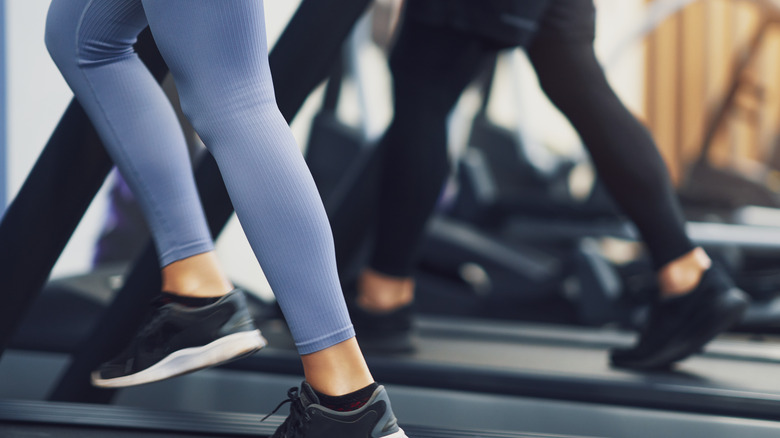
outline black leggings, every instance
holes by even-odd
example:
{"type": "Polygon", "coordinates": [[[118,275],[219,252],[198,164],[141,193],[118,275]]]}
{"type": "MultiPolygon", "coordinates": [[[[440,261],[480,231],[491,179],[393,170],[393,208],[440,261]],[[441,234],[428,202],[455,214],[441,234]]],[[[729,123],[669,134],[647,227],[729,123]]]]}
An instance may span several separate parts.
{"type": "MultiPolygon", "coordinates": [[[[427,25],[415,20],[405,20],[391,59],[395,90],[395,118],[381,143],[383,162],[380,179],[375,243],[370,263],[373,269],[392,276],[411,276],[419,244],[449,170],[446,135],[446,118],[461,93],[501,47],[495,43],[452,29],[427,25]]],[[[611,89],[593,52],[594,14],[592,0],[552,0],[541,20],[538,32],[527,50],[544,92],[574,126],[591,155],[600,177],[621,208],[637,226],[657,269],[695,248],[685,232],[683,216],[665,165],[648,131],[630,114],[611,89]]]]}

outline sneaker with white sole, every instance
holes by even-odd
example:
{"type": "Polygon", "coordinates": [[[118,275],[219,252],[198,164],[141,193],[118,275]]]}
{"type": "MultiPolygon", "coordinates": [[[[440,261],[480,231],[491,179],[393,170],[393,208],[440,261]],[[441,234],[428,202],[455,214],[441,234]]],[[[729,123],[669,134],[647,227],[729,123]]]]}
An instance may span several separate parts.
{"type": "Polygon", "coordinates": [[[198,307],[190,307],[174,302],[159,299],[152,302],[152,309],[140,331],[126,349],[115,358],[101,365],[92,375],[92,384],[99,387],[114,388],[131,386],[154,382],[227,362],[253,353],[266,345],[266,341],[256,327],[247,307],[246,297],[241,289],[235,289],[214,303],[198,307]]]}
{"type": "Polygon", "coordinates": [[[379,385],[365,405],[355,410],[344,412],[329,409],[319,404],[319,400],[315,392],[308,383],[303,382],[300,389],[292,387],[288,392],[288,400],[283,401],[277,408],[286,403],[291,403],[289,416],[275,432],[271,438],[409,438],[398,425],[386,391],[383,386],[379,385]]]}

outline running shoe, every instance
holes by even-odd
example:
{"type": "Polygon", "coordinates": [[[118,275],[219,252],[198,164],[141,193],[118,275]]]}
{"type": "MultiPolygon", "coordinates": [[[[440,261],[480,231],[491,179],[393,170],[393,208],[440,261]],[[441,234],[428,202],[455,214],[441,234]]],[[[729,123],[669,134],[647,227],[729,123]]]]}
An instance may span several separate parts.
{"type": "Polygon", "coordinates": [[[612,350],[610,359],[613,366],[638,369],[652,369],[665,368],[698,352],[711,340],[737,323],[745,312],[749,302],[747,295],[735,286],[727,274],[720,267],[714,266],[703,274],[699,285],[692,291],[679,297],[660,299],[651,307],[646,326],[640,334],[637,345],[633,348],[612,350]]]}
{"type": "Polygon", "coordinates": [[[292,387],[288,392],[288,399],[282,402],[267,418],[286,403],[290,403],[290,414],[271,437],[274,438],[409,438],[398,425],[387,394],[383,386],[379,386],[365,405],[353,411],[343,412],[331,410],[319,404],[319,400],[314,391],[308,383],[303,382],[300,389],[292,387]]]}
{"type": "Polygon", "coordinates": [[[92,375],[92,383],[97,387],[114,388],[138,385],[157,381],[217,365],[249,355],[265,346],[267,342],[256,327],[247,307],[246,297],[241,289],[235,289],[214,303],[198,307],[189,307],[160,297],[152,302],[152,308],[140,331],[123,352],[113,359],[101,365],[92,375]]]}

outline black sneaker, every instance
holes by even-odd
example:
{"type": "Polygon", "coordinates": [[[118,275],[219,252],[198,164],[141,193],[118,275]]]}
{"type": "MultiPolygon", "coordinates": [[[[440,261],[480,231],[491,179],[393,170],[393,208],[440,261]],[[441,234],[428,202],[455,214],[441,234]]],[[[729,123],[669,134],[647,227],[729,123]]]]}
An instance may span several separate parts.
{"type": "Polygon", "coordinates": [[[154,300],[152,310],[141,330],[122,354],[102,365],[92,373],[92,384],[99,387],[113,388],[130,386],[153,382],[227,362],[253,353],[266,345],[266,341],[255,326],[247,308],[246,298],[241,290],[235,289],[214,303],[200,307],[187,307],[177,303],[154,300]]]}
{"type": "Polygon", "coordinates": [[[640,335],[637,345],[633,348],[612,350],[610,358],[613,366],[626,368],[645,369],[665,368],[701,350],[705,344],[738,322],[747,308],[749,300],[744,292],[734,286],[730,278],[719,267],[711,267],[702,277],[700,284],[691,292],[682,296],[658,301],[651,307],[645,328],[640,335]]]}
{"type": "Polygon", "coordinates": [[[413,324],[414,309],[412,303],[387,313],[377,313],[360,308],[353,300],[348,307],[351,319],[356,333],[356,337],[362,350],[368,353],[385,354],[395,354],[410,353],[415,351],[413,324]]]}
{"type": "Polygon", "coordinates": [[[334,411],[321,405],[314,391],[308,383],[303,382],[300,391],[296,388],[291,388],[288,392],[288,400],[283,401],[267,418],[287,402],[291,403],[290,414],[270,438],[409,438],[398,425],[392,410],[390,401],[384,387],[380,385],[371,397],[366,405],[353,411],[345,412],[334,411]]]}

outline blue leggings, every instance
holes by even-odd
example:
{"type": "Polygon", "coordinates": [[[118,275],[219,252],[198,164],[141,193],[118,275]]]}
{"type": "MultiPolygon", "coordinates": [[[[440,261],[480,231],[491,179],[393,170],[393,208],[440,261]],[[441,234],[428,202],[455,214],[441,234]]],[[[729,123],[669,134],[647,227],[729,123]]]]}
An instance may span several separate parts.
{"type": "Polygon", "coordinates": [[[313,353],[355,336],[337,278],[332,234],[318,193],[297,144],[276,105],[268,62],[262,0],[52,0],[47,22],[46,41],[50,54],[91,119],[118,168],[138,198],[151,229],[162,266],[214,248],[197,195],[185,142],[170,104],[132,47],[138,34],[148,25],[177,84],[183,109],[217,162],[239,219],[284,312],[300,354],[313,353]]]}

